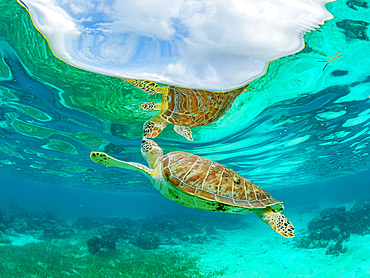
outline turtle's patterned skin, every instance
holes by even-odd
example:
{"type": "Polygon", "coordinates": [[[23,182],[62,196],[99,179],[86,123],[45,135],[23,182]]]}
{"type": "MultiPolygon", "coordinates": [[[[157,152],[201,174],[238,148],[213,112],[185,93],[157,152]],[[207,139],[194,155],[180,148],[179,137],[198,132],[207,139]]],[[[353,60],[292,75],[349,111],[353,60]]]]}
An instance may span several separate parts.
{"type": "Polygon", "coordinates": [[[107,166],[118,167],[138,171],[146,175],[152,182],[156,189],[166,197],[182,205],[198,209],[219,212],[247,214],[253,212],[263,221],[273,228],[273,230],[285,237],[294,237],[294,227],[289,221],[281,212],[284,208],[281,202],[273,198],[264,190],[251,182],[234,171],[218,163],[189,153],[178,151],[163,155],[163,152],[155,142],[147,139],[143,139],[141,150],[143,155],[147,160],[150,168],[140,164],[121,161],[111,157],[106,154],[97,152],[93,152],[90,156],[93,161],[107,166]]]}
{"type": "Polygon", "coordinates": [[[143,103],[140,107],[145,110],[160,110],[159,114],[155,116],[148,121],[144,123],[143,132],[143,137],[156,138],[162,130],[166,127],[167,123],[171,123],[175,125],[175,131],[192,142],[192,135],[189,127],[194,127],[206,125],[214,122],[220,119],[230,108],[237,97],[244,92],[247,85],[230,91],[222,92],[214,92],[206,90],[193,89],[175,86],[160,86],[153,82],[149,81],[121,78],[126,82],[141,89],[149,94],[162,93],[162,103],[155,103],[151,102],[143,103]]]}

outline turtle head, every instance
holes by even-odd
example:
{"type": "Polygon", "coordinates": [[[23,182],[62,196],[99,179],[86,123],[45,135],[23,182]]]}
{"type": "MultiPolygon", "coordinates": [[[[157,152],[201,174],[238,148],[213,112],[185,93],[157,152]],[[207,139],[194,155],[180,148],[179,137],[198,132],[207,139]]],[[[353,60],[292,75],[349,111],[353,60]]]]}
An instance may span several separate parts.
{"type": "Polygon", "coordinates": [[[161,114],[158,114],[151,119],[145,122],[143,126],[143,137],[156,138],[165,127],[166,127],[167,123],[162,117],[161,114]]]}
{"type": "Polygon", "coordinates": [[[161,161],[163,156],[163,152],[161,148],[154,141],[144,138],[141,145],[141,151],[142,155],[147,161],[149,165],[152,169],[154,169],[158,166],[161,161]]]}

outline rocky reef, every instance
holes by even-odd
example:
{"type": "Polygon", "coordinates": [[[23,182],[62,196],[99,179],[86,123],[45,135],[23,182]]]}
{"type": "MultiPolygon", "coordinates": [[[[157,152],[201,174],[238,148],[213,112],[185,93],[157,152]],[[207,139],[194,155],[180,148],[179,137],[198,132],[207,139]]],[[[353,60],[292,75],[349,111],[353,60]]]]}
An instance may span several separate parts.
{"type": "MultiPolygon", "coordinates": [[[[220,237],[218,229],[234,229],[246,227],[241,217],[227,216],[217,218],[197,215],[197,219],[183,215],[164,215],[148,219],[106,218],[82,217],[73,222],[68,223],[51,212],[41,213],[35,213],[17,205],[11,205],[8,209],[0,211],[0,273],[0,277],[42,277],[43,273],[49,277],[124,277],[144,277],[163,277],[179,277],[174,275],[181,272],[182,277],[198,277],[201,270],[197,264],[198,259],[197,254],[180,253],[176,252],[182,245],[195,244],[202,244],[207,241],[220,237]]],[[[226,268],[219,269],[205,273],[202,277],[221,277],[226,268]]]]}
{"type": "MultiPolygon", "coordinates": [[[[107,242],[108,241],[115,243],[122,242],[127,245],[131,245],[144,250],[154,250],[160,247],[160,245],[175,245],[202,244],[207,241],[217,238],[217,229],[239,229],[247,225],[237,217],[231,216],[222,218],[212,217],[212,219],[200,216],[197,220],[193,220],[185,215],[176,217],[160,216],[148,219],[140,219],[134,220],[126,218],[80,218],[72,225],[73,229],[90,234],[107,242]]],[[[97,240],[92,242],[98,242],[97,240]]]]}
{"type": "Polygon", "coordinates": [[[296,239],[296,243],[298,247],[311,249],[314,248],[326,248],[326,255],[337,256],[341,253],[347,252],[347,247],[343,244],[349,240],[351,234],[356,234],[361,235],[370,234],[370,202],[366,202],[362,203],[356,203],[349,211],[343,206],[335,208],[331,208],[325,209],[308,223],[306,234],[296,239]]]}
{"type": "Polygon", "coordinates": [[[9,208],[9,212],[6,214],[0,212],[0,230],[3,234],[3,236],[7,234],[13,235],[16,234],[23,234],[30,235],[38,239],[55,238],[65,238],[75,234],[75,231],[68,225],[63,221],[56,216],[53,212],[37,213],[32,213],[22,207],[15,204],[11,204],[9,208]]]}
{"type": "Polygon", "coordinates": [[[70,238],[74,236],[87,238],[86,243],[87,251],[97,255],[111,252],[115,250],[117,244],[144,250],[154,250],[160,248],[161,245],[175,245],[202,244],[207,241],[220,238],[217,234],[217,230],[245,228],[246,224],[241,217],[234,215],[213,215],[209,218],[207,214],[199,214],[195,220],[193,215],[161,215],[146,219],[112,218],[105,218],[83,217],[79,218],[73,223],[67,223],[51,212],[41,213],[33,213],[20,206],[12,204],[9,208],[6,213],[0,211],[0,244],[10,244],[12,237],[20,237],[30,236],[38,240],[70,238]]]}
{"type": "Polygon", "coordinates": [[[97,254],[108,253],[114,251],[116,248],[116,244],[115,242],[108,239],[101,238],[101,237],[94,236],[87,241],[88,251],[92,254],[97,254]]]}

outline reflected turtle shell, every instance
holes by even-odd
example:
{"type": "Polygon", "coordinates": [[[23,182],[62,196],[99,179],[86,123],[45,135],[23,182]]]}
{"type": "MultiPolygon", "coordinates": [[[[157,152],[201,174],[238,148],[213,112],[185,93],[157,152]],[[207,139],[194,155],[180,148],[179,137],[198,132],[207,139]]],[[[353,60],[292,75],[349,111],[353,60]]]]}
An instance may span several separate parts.
{"type": "Polygon", "coordinates": [[[216,92],[172,86],[168,87],[168,93],[167,98],[168,106],[166,110],[162,113],[162,117],[167,121],[174,124],[184,125],[189,127],[206,125],[216,121],[224,115],[230,108],[235,100],[244,90],[247,85],[236,89],[225,92],[216,92]]]}

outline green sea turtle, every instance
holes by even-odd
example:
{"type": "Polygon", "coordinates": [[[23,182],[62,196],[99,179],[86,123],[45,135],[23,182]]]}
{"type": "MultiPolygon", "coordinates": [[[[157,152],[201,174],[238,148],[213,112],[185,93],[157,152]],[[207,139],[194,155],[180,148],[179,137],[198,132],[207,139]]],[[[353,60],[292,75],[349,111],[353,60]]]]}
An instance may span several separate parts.
{"type": "Polygon", "coordinates": [[[157,190],[167,198],[185,206],[209,211],[220,212],[246,214],[253,212],[263,221],[272,227],[273,230],[285,237],[294,237],[294,227],[289,221],[281,212],[285,207],[278,201],[272,197],[264,190],[230,169],[220,164],[199,156],[180,151],[173,152],[163,155],[163,151],[156,143],[151,140],[143,138],[141,149],[142,154],[149,164],[150,168],[138,163],[120,161],[105,154],[100,152],[92,152],[90,156],[93,161],[97,163],[112,167],[117,167],[137,171],[142,173],[150,179],[157,190]]]}
{"type": "Polygon", "coordinates": [[[221,118],[230,108],[235,100],[245,89],[248,85],[230,91],[222,92],[215,92],[204,90],[193,89],[174,86],[160,86],[154,82],[142,80],[120,78],[124,81],[150,94],[162,93],[162,103],[157,103],[149,102],[143,103],[140,107],[145,110],[160,110],[160,113],[144,123],[143,132],[143,137],[156,138],[162,130],[166,127],[167,123],[171,123],[175,125],[174,130],[180,135],[191,141],[193,140],[191,131],[189,127],[203,126],[214,122],[221,118]]]}

